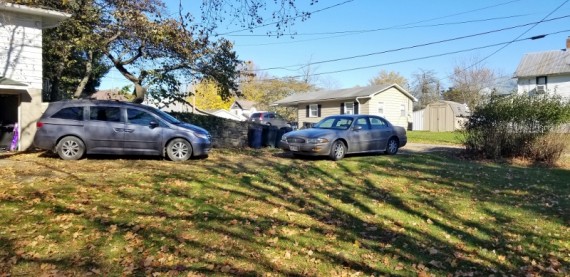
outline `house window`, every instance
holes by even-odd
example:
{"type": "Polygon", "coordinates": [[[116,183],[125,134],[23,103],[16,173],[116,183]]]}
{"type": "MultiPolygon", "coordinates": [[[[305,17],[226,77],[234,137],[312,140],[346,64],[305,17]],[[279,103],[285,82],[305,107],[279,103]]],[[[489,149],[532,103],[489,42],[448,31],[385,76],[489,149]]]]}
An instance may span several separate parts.
{"type": "Polygon", "coordinates": [[[344,114],[354,114],[354,103],[352,102],[345,102],[344,105],[344,114]]]}
{"type": "Polygon", "coordinates": [[[538,76],[536,79],[536,92],[538,93],[542,93],[546,92],[547,88],[547,77],[545,76],[538,76]]]}
{"type": "Polygon", "coordinates": [[[309,106],[309,117],[318,117],[318,104],[312,104],[310,105],[309,106]]]}
{"type": "Polygon", "coordinates": [[[379,102],[378,105],[378,114],[383,117],[384,117],[384,104],[383,102],[379,102]]]}
{"type": "Polygon", "coordinates": [[[401,109],[401,117],[405,117],[406,115],[406,108],[405,104],[401,104],[400,107],[401,107],[400,111],[401,109]]]}

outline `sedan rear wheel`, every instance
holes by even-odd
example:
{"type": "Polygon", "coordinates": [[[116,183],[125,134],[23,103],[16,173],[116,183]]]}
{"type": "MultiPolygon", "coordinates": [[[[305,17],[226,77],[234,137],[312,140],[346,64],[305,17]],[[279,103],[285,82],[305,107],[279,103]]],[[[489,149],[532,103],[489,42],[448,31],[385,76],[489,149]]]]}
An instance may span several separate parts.
{"type": "Polygon", "coordinates": [[[393,155],[395,155],[398,151],[399,147],[399,143],[397,139],[395,138],[390,138],[387,144],[386,151],[385,149],[386,154],[393,155]]]}
{"type": "Polygon", "coordinates": [[[166,148],[166,152],[169,159],[173,161],[185,161],[189,159],[191,157],[192,153],[192,148],[191,144],[187,141],[183,139],[178,138],[169,142],[166,148]]]}
{"type": "Polygon", "coordinates": [[[329,155],[332,160],[336,161],[341,159],[345,156],[346,152],[346,147],[344,143],[342,141],[338,140],[334,142],[331,148],[331,151],[329,155]]]}
{"type": "Polygon", "coordinates": [[[79,138],[72,136],[63,137],[59,142],[56,147],[56,152],[62,159],[67,160],[78,160],[84,155],[85,151],[85,146],[83,142],[79,138]]]}

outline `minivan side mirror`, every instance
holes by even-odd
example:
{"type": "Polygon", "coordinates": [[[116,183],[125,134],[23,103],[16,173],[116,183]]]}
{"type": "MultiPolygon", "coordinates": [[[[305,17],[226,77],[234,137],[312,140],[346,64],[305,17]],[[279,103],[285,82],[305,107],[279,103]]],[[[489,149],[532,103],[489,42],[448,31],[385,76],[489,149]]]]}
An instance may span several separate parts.
{"type": "Polygon", "coordinates": [[[149,123],[149,127],[151,128],[155,128],[159,126],[158,122],[154,121],[152,121],[149,123]]]}

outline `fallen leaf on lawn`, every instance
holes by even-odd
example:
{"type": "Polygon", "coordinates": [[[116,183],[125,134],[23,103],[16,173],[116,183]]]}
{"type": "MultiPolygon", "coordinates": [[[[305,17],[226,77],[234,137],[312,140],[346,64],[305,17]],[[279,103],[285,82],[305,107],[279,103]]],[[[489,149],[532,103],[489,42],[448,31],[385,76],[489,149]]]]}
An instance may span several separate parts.
{"type": "Polygon", "coordinates": [[[429,264],[438,268],[443,268],[443,267],[442,263],[438,261],[433,260],[429,262],[429,264]]]}
{"type": "Polygon", "coordinates": [[[429,249],[429,254],[432,255],[438,254],[439,252],[438,250],[432,247],[432,248],[429,249]]]}

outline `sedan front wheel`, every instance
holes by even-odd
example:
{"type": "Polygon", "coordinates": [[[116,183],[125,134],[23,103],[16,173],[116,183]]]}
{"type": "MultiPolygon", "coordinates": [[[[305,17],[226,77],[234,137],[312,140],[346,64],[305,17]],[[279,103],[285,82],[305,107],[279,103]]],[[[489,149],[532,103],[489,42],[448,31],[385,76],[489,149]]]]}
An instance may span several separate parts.
{"type": "Polygon", "coordinates": [[[346,152],[346,147],[344,143],[342,141],[338,140],[332,144],[330,155],[329,155],[332,160],[337,161],[341,159],[345,156],[346,152]]]}

